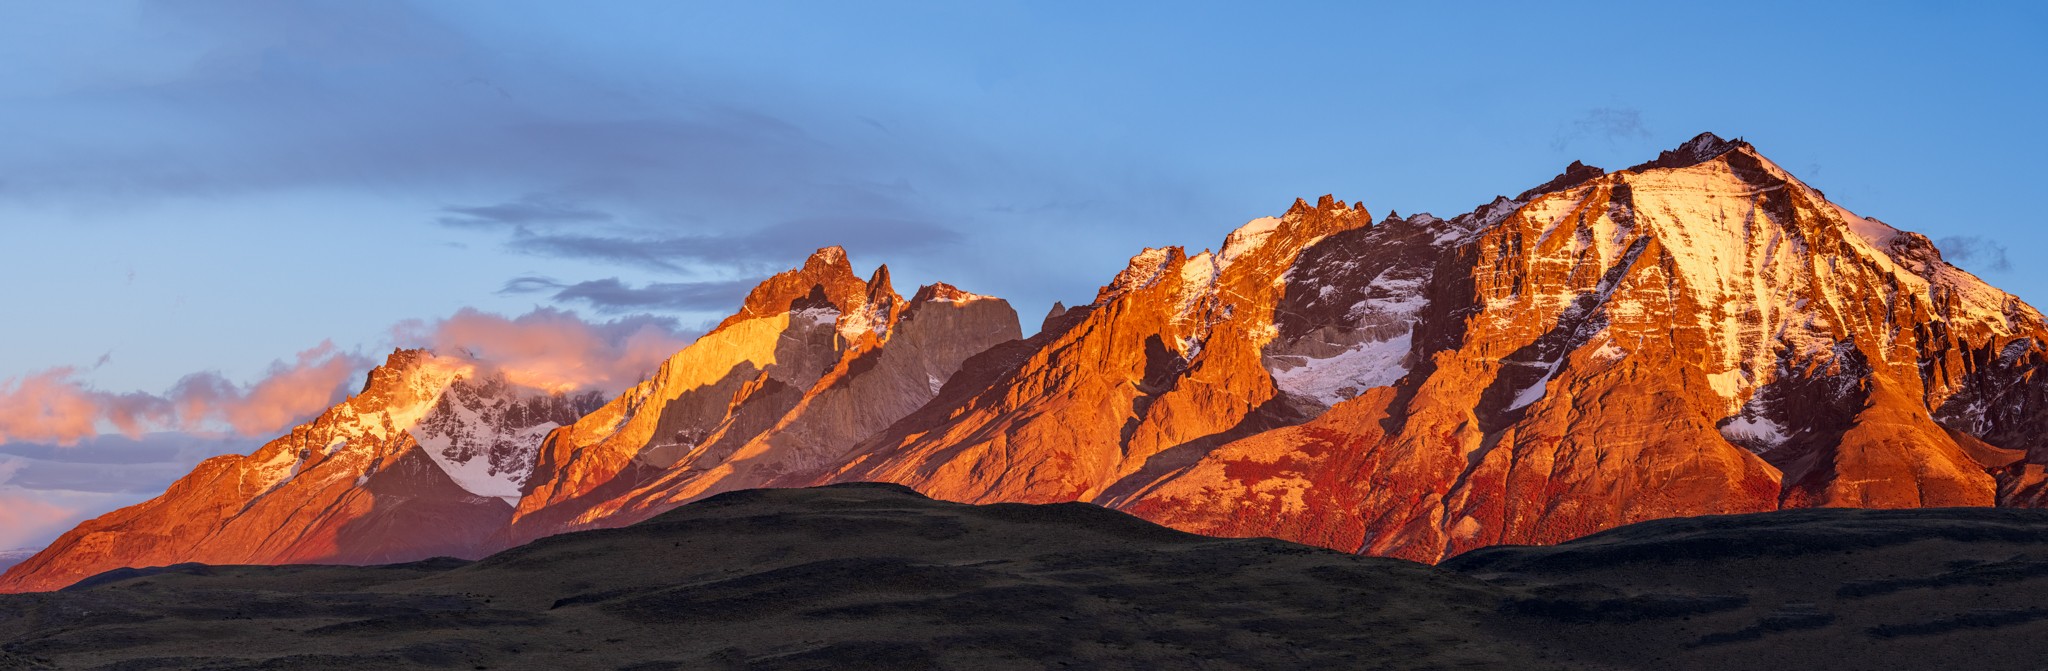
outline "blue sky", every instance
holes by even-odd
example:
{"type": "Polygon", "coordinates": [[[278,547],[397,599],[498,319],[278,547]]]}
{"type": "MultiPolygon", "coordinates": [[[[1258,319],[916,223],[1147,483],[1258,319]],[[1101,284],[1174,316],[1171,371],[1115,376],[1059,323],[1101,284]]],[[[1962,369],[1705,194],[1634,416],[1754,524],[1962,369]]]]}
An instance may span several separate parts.
{"type": "Polygon", "coordinates": [[[730,310],[750,283],[826,244],[846,245],[859,269],[888,262],[902,291],[937,279],[1013,300],[1030,329],[1052,301],[1084,302],[1142,246],[1212,247],[1237,224],[1327,192],[1384,212],[1454,214],[1545,181],[1574,159],[1612,169],[1641,162],[1703,130],[1742,137],[1849,209],[1946,241],[1962,265],[2037,304],[2048,302],[2048,268],[2025,260],[2044,243],[2041,111],[2047,102],[2048,14],[2038,3],[1522,3],[674,2],[0,2],[0,266],[9,297],[0,382],[67,366],[73,383],[109,393],[165,393],[196,372],[245,386],[323,342],[366,362],[405,340],[393,325],[436,322],[465,308],[514,317],[544,306],[616,325],[651,313],[679,338],[730,310]]]}

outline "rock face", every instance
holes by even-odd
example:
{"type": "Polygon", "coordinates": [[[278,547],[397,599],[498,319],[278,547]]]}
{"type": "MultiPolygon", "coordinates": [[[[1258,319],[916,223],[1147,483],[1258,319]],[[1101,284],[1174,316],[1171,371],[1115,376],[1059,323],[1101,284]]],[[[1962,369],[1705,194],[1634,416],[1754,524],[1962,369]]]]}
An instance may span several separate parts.
{"type": "Polygon", "coordinates": [[[1222,536],[1269,536],[1353,552],[1432,562],[1490,544],[1551,544],[1642,520],[1807,507],[2048,506],[2048,327],[2035,309],[1944,261],[1930,240],[1836,206],[1743,143],[1703,134],[1645,164],[1612,173],[1576,162],[1549,182],[1458,216],[1371,217],[1364,207],[1327,197],[1239,227],[1216,251],[1145,249],[1085,305],[1055,305],[1028,340],[1007,303],[938,284],[901,298],[883,267],[863,282],[837,247],[757,286],[739,311],[624,394],[584,414],[581,401],[521,399],[504,385],[396,357],[359,397],[252,456],[210,460],[160,499],[90,522],[0,580],[0,589],[49,589],[105,567],[176,562],[376,561],[501,549],[564,531],[622,526],[726,490],[864,481],[897,482],[936,498],[975,503],[1092,501],[1183,530],[1222,536]]]}
{"type": "Polygon", "coordinates": [[[157,499],[90,521],[0,578],[0,591],[48,590],[112,568],[174,564],[381,563],[440,556],[475,557],[566,530],[627,525],[712,493],[808,478],[846,462],[849,447],[929,402],[968,357],[1020,336],[1016,313],[1003,301],[935,283],[906,300],[893,291],[886,265],[865,282],[854,275],[843,250],[831,246],[755,288],[739,312],[608,404],[592,392],[571,397],[522,389],[461,362],[416,351],[399,352],[373,373],[364,392],[249,456],[226,456],[207,461],[157,499]]]}
{"type": "Polygon", "coordinates": [[[373,372],[365,391],[251,455],[209,459],[159,498],[86,523],[0,579],[0,591],[47,591],[112,568],[174,564],[383,563],[443,556],[476,557],[566,530],[627,525],[713,493],[789,480],[802,480],[847,461],[847,448],[929,402],[968,357],[1020,336],[1017,315],[1004,301],[935,283],[906,300],[894,291],[885,265],[866,282],[854,275],[843,249],[829,247],[756,287],[736,314],[661,366],[650,378],[607,403],[594,393],[566,396],[522,389],[463,362],[405,350],[373,372]]]}
{"type": "MultiPolygon", "coordinates": [[[[1368,553],[1432,561],[1485,545],[1553,543],[1645,519],[1814,506],[1881,507],[2039,505],[2041,469],[2018,462],[2022,451],[2042,457],[2041,413],[2041,347],[2048,339],[2040,312],[1941,260],[1928,239],[1840,209],[1741,142],[1704,135],[1650,163],[1608,175],[1577,165],[1550,185],[1453,220],[1443,229],[1432,269],[1399,300],[1415,306],[1401,362],[1376,368],[1378,385],[1309,422],[1225,444],[1117,506],[1178,528],[1227,535],[1271,535],[1368,553]]],[[[1297,265],[1288,277],[1346,276],[1354,286],[1363,275],[1297,265]]]]}
{"type": "Polygon", "coordinates": [[[1257,220],[1232,234],[1221,252],[1188,253],[1177,247],[1144,250],[1087,306],[1078,306],[1049,317],[1043,330],[1030,340],[983,354],[935,402],[854,449],[854,459],[820,481],[883,480],[908,485],[935,497],[970,502],[1045,502],[1107,498],[1223,441],[1307,419],[1315,402],[1287,397],[1266,366],[1265,348],[1275,340],[1274,307],[1286,298],[1287,283],[1280,280],[1312,244],[1371,222],[1366,211],[1326,197],[1315,207],[1299,202],[1283,217],[1257,220]]]}
{"type": "Polygon", "coordinates": [[[371,372],[362,392],[246,456],[227,455],[208,459],[155,499],[87,521],[0,578],[0,592],[51,590],[113,568],[195,562],[218,564],[383,563],[442,556],[479,557],[497,549],[488,541],[511,517],[517,493],[530,472],[541,435],[592,410],[600,399],[589,395],[548,394],[520,389],[467,363],[415,350],[400,350],[371,372]]]}
{"type": "Polygon", "coordinates": [[[665,363],[655,376],[547,440],[534,478],[504,539],[505,547],[568,530],[626,525],[712,493],[797,480],[846,461],[849,447],[928,402],[969,356],[1020,336],[1017,315],[1006,302],[941,284],[923,287],[907,302],[893,291],[885,265],[864,283],[853,272],[842,249],[822,248],[800,268],[777,275],[754,290],[739,313],[665,363]]]}

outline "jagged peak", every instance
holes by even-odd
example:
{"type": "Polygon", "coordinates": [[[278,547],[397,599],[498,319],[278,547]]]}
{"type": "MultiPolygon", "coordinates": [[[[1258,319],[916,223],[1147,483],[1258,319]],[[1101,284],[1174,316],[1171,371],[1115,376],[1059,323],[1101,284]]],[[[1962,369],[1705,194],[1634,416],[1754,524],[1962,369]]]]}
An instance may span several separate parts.
{"type": "Polygon", "coordinates": [[[1314,206],[1310,206],[1304,198],[1297,197],[1285,215],[1300,215],[1315,212],[1337,212],[1364,211],[1364,206],[1362,200],[1355,205],[1335,198],[1333,194],[1323,194],[1314,206]]]}
{"type": "Polygon", "coordinates": [[[1656,159],[1627,168],[1628,172],[1641,172],[1646,170],[1682,168],[1703,163],[1738,149],[1753,149],[1752,145],[1741,139],[1727,140],[1711,132],[1703,132],[1674,149],[1661,152],[1656,159]]]}
{"type": "Polygon", "coordinates": [[[893,288],[889,270],[887,264],[880,264],[871,276],[867,283],[870,296],[893,293],[893,288]]]}
{"type": "Polygon", "coordinates": [[[404,369],[412,367],[422,361],[433,357],[434,353],[424,348],[394,348],[392,352],[388,355],[383,367],[395,369],[404,369]]]}
{"type": "Polygon", "coordinates": [[[1264,246],[1266,241],[1277,236],[1299,242],[1304,242],[1342,230],[1371,224],[1370,214],[1361,201],[1353,205],[1326,193],[1319,198],[1316,206],[1310,207],[1304,199],[1297,198],[1287,212],[1280,217],[1263,217],[1252,220],[1228,234],[1217,259],[1224,264],[1228,264],[1264,246]]]}
{"type": "Polygon", "coordinates": [[[1607,174],[1603,169],[1574,160],[1564,171],[1551,180],[1519,194],[1514,200],[1527,201],[1539,195],[1565,190],[1607,174]]]}
{"type": "Polygon", "coordinates": [[[964,303],[982,300],[989,300],[993,297],[968,292],[943,282],[937,282],[932,284],[921,286],[910,301],[914,304],[919,304],[935,302],[954,303],[964,303]]]}
{"type": "Polygon", "coordinates": [[[797,307],[817,307],[825,303],[844,312],[858,307],[867,300],[868,285],[855,275],[843,248],[835,245],[821,248],[809,256],[802,265],[767,278],[750,291],[739,311],[723,320],[714,331],[745,320],[781,314],[797,307]]]}
{"type": "Polygon", "coordinates": [[[835,245],[818,248],[814,253],[807,258],[803,265],[803,269],[810,269],[814,267],[826,268],[843,266],[851,269],[847,254],[843,247],[835,245]]]}
{"type": "Polygon", "coordinates": [[[385,363],[371,369],[365,376],[365,382],[358,395],[367,393],[376,388],[402,386],[409,380],[425,375],[436,374],[446,377],[471,373],[474,366],[459,358],[442,357],[425,348],[395,348],[387,357],[385,363]]]}

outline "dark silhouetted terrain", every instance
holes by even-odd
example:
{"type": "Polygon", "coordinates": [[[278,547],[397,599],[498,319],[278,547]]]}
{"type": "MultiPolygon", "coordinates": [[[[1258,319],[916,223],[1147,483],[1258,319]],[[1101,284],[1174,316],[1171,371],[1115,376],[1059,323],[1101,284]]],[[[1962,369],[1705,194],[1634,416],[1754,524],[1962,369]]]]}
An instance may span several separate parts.
{"type": "Polygon", "coordinates": [[[2048,512],[2006,509],[1806,510],[1648,522],[1555,546],[1484,548],[1433,566],[1262,539],[1219,539],[1185,534],[1086,503],[974,506],[934,501],[892,485],[842,485],[813,489],[737,491],[691,504],[633,526],[553,536],[476,562],[437,560],[390,566],[175,567],[105,573],[61,592],[0,596],[0,669],[611,668],[648,669],[1525,669],[1916,668],[2039,669],[2048,651],[2048,512]]]}

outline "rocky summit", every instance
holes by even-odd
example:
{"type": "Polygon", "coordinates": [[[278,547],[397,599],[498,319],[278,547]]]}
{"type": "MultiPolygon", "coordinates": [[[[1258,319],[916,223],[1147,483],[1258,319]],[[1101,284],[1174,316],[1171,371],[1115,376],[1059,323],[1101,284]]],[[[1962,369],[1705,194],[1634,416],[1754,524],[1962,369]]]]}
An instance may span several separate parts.
{"type": "Polygon", "coordinates": [[[1274,538],[1346,552],[1437,563],[1495,545],[1551,545],[1640,521],[1806,508],[2043,507],[2048,494],[2048,325],[2034,308],[1947,262],[1929,239],[1835,205],[1744,142],[1703,134],[1642,164],[1612,172],[1575,162],[1552,180],[1453,217],[1372,215],[1365,206],[1327,196],[1242,225],[1212,250],[1144,249],[1083,305],[1055,305],[1029,338],[1008,303],[939,283],[900,296],[884,265],[863,279],[835,246],[760,284],[733,315],[614,399],[533,391],[430,352],[396,352],[358,395],[250,455],[210,459],[158,498],[85,523],[0,578],[0,591],[49,591],[108,570],[185,563],[371,563],[485,555],[564,532],[625,526],[724,491],[868,481],[896,483],[936,499],[977,504],[1089,502],[1200,535],[1274,538]]]}

